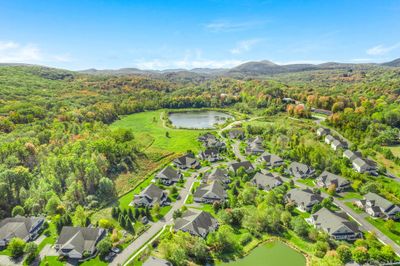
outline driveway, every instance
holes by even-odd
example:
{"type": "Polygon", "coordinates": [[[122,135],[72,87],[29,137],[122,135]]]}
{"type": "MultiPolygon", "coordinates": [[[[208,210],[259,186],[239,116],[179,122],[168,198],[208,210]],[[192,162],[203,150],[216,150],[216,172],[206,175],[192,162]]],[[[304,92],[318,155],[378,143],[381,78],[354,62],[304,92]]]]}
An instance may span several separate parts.
{"type": "Polygon", "coordinates": [[[23,259],[22,257],[15,261],[11,259],[11,257],[4,255],[0,255],[0,265],[3,266],[9,266],[22,265],[23,263],[23,259]]]}

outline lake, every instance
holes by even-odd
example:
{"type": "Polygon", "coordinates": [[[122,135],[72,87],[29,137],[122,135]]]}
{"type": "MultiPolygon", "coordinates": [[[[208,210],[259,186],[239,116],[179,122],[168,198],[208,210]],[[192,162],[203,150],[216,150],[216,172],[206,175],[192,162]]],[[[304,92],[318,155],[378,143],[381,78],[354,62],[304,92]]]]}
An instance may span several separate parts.
{"type": "Polygon", "coordinates": [[[169,113],[169,120],[171,121],[172,125],[178,128],[204,129],[210,129],[215,128],[214,124],[220,124],[224,123],[228,119],[233,117],[226,113],[215,111],[192,111],[188,112],[169,113]]]}
{"type": "Polygon", "coordinates": [[[270,242],[259,246],[250,252],[250,254],[238,260],[225,263],[218,264],[218,266],[249,266],[247,265],[256,266],[306,266],[306,260],[304,256],[300,253],[279,241],[275,242],[270,242]]]}

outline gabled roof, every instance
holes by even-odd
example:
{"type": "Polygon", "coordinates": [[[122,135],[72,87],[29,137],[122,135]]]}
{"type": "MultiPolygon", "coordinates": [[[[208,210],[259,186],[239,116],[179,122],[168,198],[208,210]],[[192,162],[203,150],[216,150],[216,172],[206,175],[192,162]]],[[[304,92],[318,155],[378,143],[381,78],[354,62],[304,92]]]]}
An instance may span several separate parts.
{"type": "Polygon", "coordinates": [[[215,140],[216,140],[216,136],[210,133],[206,133],[206,134],[199,136],[198,140],[200,141],[215,140]]]}
{"type": "Polygon", "coordinates": [[[154,184],[152,183],[143,190],[139,195],[135,196],[135,198],[133,202],[137,204],[143,203],[144,204],[159,203],[162,198],[166,196],[166,192],[154,184]]]}
{"type": "Polygon", "coordinates": [[[60,249],[65,253],[73,252],[82,255],[86,251],[90,252],[94,250],[97,240],[103,235],[104,229],[100,228],[76,227],[68,226],[64,226],[62,229],[56,244],[61,246],[60,249]]]}
{"type": "Polygon", "coordinates": [[[255,184],[264,188],[270,187],[270,188],[274,187],[283,183],[282,179],[277,175],[272,174],[274,173],[261,174],[263,173],[256,173],[256,174],[252,180],[254,184],[255,184]]]}
{"type": "Polygon", "coordinates": [[[175,222],[174,229],[179,230],[190,232],[191,234],[204,237],[212,230],[214,230],[218,225],[217,221],[210,213],[203,211],[195,210],[191,209],[183,213],[182,217],[177,219],[175,222]]]}
{"type": "Polygon", "coordinates": [[[200,153],[202,154],[202,155],[206,157],[209,156],[214,156],[219,154],[219,150],[216,148],[215,148],[211,147],[213,148],[208,148],[200,153]]]}
{"type": "Polygon", "coordinates": [[[179,175],[180,175],[179,171],[176,170],[170,166],[168,166],[166,167],[155,176],[162,179],[176,180],[179,179],[179,175]]]}
{"type": "Polygon", "coordinates": [[[242,130],[236,129],[232,129],[234,130],[229,131],[229,136],[233,138],[235,138],[239,137],[244,136],[244,131],[242,130]]]}
{"type": "Polygon", "coordinates": [[[288,169],[290,173],[296,177],[300,176],[305,175],[311,174],[313,171],[310,166],[297,162],[293,162],[289,165],[288,169]]]}
{"type": "Polygon", "coordinates": [[[336,139],[334,139],[331,144],[331,145],[336,147],[341,146],[342,146],[346,147],[347,145],[348,144],[340,140],[336,139]]]}
{"type": "Polygon", "coordinates": [[[303,189],[295,188],[289,191],[288,190],[287,197],[289,198],[298,204],[303,204],[306,206],[312,205],[316,202],[320,202],[324,199],[319,195],[314,193],[309,189],[303,189]]]}
{"type": "Polygon", "coordinates": [[[348,158],[351,161],[355,160],[355,159],[360,157],[361,159],[362,155],[361,153],[357,151],[355,152],[348,149],[344,151],[343,156],[348,158]]]}
{"type": "Polygon", "coordinates": [[[283,162],[283,159],[280,157],[274,154],[266,153],[264,153],[264,154],[260,156],[260,159],[264,161],[273,165],[274,164],[283,162]]]}
{"type": "Polygon", "coordinates": [[[325,208],[323,208],[318,211],[312,215],[312,219],[313,219],[316,226],[322,229],[329,234],[335,234],[336,232],[341,233],[344,231],[350,231],[354,233],[360,232],[358,225],[354,222],[348,221],[346,214],[333,212],[325,208]]]}
{"type": "Polygon", "coordinates": [[[365,195],[364,196],[365,199],[371,202],[376,206],[380,207],[381,209],[385,211],[390,209],[392,208],[394,204],[388,200],[375,193],[370,192],[365,195]]]}
{"type": "Polygon", "coordinates": [[[317,132],[321,133],[325,133],[329,134],[330,133],[330,129],[326,128],[321,128],[323,127],[319,128],[318,127],[317,132]]]}
{"type": "Polygon", "coordinates": [[[356,165],[361,168],[362,167],[367,166],[369,168],[370,166],[366,161],[361,158],[358,157],[356,158],[352,161],[353,165],[356,165]]]}
{"type": "Polygon", "coordinates": [[[31,227],[33,227],[39,223],[44,221],[44,217],[27,217],[18,216],[14,217],[6,218],[0,221],[0,240],[3,239],[10,239],[16,237],[23,239],[25,239],[28,235],[29,237],[30,232],[33,228],[31,227]]]}
{"type": "Polygon", "coordinates": [[[203,184],[198,187],[194,194],[195,199],[196,198],[206,198],[218,200],[223,200],[226,198],[227,194],[224,188],[221,184],[221,183],[217,181],[214,181],[209,184],[203,184]]]}
{"type": "Polygon", "coordinates": [[[191,166],[191,165],[196,163],[197,162],[195,158],[192,154],[188,154],[184,155],[175,159],[174,162],[175,163],[180,165],[191,166]]]}
{"type": "Polygon", "coordinates": [[[335,138],[331,135],[329,134],[325,136],[325,139],[328,139],[329,141],[333,141],[335,138]]]}
{"type": "Polygon", "coordinates": [[[230,165],[233,169],[235,172],[241,167],[242,167],[246,170],[254,169],[253,164],[252,166],[251,162],[247,161],[243,161],[239,162],[235,162],[230,164],[230,165]]]}
{"type": "Polygon", "coordinates": [[[225,182],[225,180],[229,179],[228,172],[225,170],[220,168],[216,168],[211,172],[205,173],[204,175],[204,179],[208,181],[218,181],[225,182]]]}
{"type": "Polygon", "coordinates": [[[350,181],[338,175],[333,174],[327,171],[325,171],[316,179],[323,182],[325,186],[328,186],[332,184],[335,184],[337,188],[350,184],[350,181]]]}

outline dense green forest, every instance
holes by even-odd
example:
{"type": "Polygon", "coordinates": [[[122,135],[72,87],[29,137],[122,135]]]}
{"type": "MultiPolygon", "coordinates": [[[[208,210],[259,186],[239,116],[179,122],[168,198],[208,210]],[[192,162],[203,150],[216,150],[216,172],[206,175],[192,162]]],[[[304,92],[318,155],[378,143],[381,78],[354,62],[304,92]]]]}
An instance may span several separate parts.
{"type": "Polygon", "coordinates": [[[94,209],[105,204],[118,195],[114,183],[120,174],[136,172],[139,158],[147,156],[141,149],[143,143],[128,129],[111,130],[108,125],[126,114],[166,108],[195,108],[210,107],[231,108],[239,112],[270,115],[286,111],[281,98],[291,97],[307,105],[296,109],[291,115],[303,116],[307,108],[313,107],[334,111],[328,120],[330,125],[340,130],[358,146],[383,152],[386,157],[396,160],[396,156],[383,146],[397,143],[399,138],[400,116],[400,70],[383,68],[364,71],[324,70],[285,74],[268,77],[237,79],[222,77],[198,79],[181,78],[174,76],[154,76],[138,75],[116,76],[97,76],[34,66],[0,67],[0,193],[6,197],[0,197],[0,218],[10,215],[13,208],[18,205],[27,213],[63,213],[60,207],[72,211],[79,205],[94,209]]]}

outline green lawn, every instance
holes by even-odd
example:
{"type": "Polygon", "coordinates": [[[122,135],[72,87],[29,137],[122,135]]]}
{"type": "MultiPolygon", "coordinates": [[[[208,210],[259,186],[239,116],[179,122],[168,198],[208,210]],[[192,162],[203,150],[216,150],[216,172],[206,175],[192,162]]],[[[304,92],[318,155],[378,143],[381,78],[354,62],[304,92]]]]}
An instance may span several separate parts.
{"type": "Polygon", "coordinates": [[[301,212],[300,210],[296,209],[294,209],[293,212],[294,214],[302,217],[303,218],[308,218],[312,215],[310,213],[306,212],[301,212]]]}
{"type": "Polygon", "coordinates": [[[138,113],[126,116],[112,124],[110,128],[127,128],[132,130],[136,138],[140,140],[145,146],[149,146],[154,149],[180,153],[186,152],[188,149],[197,151],[201,148],[197,138],[200,134],[206,132],[201,130],[190,130],[166,128],[163,126],[163,122],[160,117],[163,111],[158,109],[157,111],[153,111],[138,113]],[[169,133],[169,137],[165,136],[167,131],[169,133]]]}
{"type": "Polygon", "coordinates": [[[12,256],[11,255],[11,251],[10,250],[6,248],[7,249],[4,249],[0,251],[0,255],[12,256]]]}
{"type": "Polygon", "coordinates": [[[302,183],[306,185],[311,187],[315,187],[314,179],[308,178],[304,179],[298,179],[297,181],[300,183],[302,183]]]}
{"type": "Polygon", "coordinates": [[[344,204],[350,208],[354,211],[359,214],[364,212],[363,211],[363,210],[360,209],[355,206],[354,206],[352,202],[345,202],[344,204]]]}
{"type": "Polygon", "coordinates": [[[64,263],[59,261],[58,258],[58,256],[47,256],[40,262],[40,266],[60,266],[64,265],[64,263]]]}
{"type": "Polygon", "coordinates": [[[347,192],[341,195],[344,195],[339,199],[342,200],[358,199],[363,199],[363,196],[360,194],[356,192],[347,192]]]}
{"type": "Polygon", "coordinates": [[[388,147],[392,152],[394,156],[399,157],[400,157],[400,145],[394,145],[396,146],[392,146],[388,147]]]}
{"type": "Polygon", "coordinates": [[[96,256],[96,257],[87,261],[86,261],[79,265],[82,266],[96,266],[100,265],[98,266],[108,265],[108,263],[101,260],[99,256],[96,256]]]}
{"type": "Polygon", "coordinates": [[[389,231],[384,225],[385,221],[381,219],[374,219],[370,217],[368,217],[365,219],[377,228],[383,233],[394,241],[398,244],[400,244],[400,223],[395,223],[396,227],[394,231],[389,231]]]}

